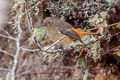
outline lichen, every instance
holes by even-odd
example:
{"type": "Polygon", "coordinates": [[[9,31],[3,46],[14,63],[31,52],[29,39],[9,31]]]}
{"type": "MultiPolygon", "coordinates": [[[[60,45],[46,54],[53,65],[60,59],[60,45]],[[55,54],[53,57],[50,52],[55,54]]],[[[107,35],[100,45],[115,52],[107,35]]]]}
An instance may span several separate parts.
{"type": "Polygon", "coordinates": [[[96,41],[96,42],[88,46],[90,48],[90,52],[88,54],[89,57],[94,59],[94,61],[96,61],[101,58],[101,54],[102,50],[100,43],[100,41],[96,41]]]}
{"type": "Polygon", "coordinates": [[[63,17],[64,18],[66,16],[70,15],[73,10],[74,10],[74,6],[73,3],[68,0],[60,0],[57,2],[51,1],[50,6],[48,9],[55,15],[58,17],[63,17]]]}

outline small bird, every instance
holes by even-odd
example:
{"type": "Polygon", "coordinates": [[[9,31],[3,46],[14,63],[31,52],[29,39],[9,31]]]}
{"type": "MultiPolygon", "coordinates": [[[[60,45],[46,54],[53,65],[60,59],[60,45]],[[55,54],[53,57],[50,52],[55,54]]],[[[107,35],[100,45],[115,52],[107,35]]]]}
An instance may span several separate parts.
{"type": "Polygon", "coordinates": [[[48,39],[54,42],[65,36],[66,36],[64,39],[59,42],[59,44],[64,46],[69,44],[74,40],[78,40],[83,43],[83,40],[82,42],[81,37],[83,37],[85,35],[95,35],[98,33],[89,32],[85,32],[81,30],[79,30],[75,28],[70,24],[67,22],[63,20],[58,19],[60,18],[52,17],[48,17],[44,19],[43,23],[48,33],[48,39]]]}

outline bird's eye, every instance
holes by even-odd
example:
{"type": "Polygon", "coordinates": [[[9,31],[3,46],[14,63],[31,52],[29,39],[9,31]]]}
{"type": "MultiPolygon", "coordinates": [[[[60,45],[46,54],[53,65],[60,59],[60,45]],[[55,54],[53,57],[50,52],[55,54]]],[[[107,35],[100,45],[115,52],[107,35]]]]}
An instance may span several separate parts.
{"type": "Polygon", "coordinates": [[[48,24],[52,24],[52,21],[49,21],[48,24]]]}

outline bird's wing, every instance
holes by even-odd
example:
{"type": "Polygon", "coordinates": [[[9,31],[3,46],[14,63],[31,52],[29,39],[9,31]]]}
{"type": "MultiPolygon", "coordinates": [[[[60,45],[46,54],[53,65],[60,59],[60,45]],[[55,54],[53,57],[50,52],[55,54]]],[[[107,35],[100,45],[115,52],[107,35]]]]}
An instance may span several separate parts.
{"type": "Polygon", "coordinates": [[[72,25],[71,25],[68,23],[63,21],[59,23],[61,24],[56,26],[56,27],[59,32],[65,35],[77,40],[80,40],[80,38],[78,34],[72,30],[72,25]]]}
{"type": "Polygon", "coordinates": [[[59,30],[61,33],[74,39],[79,40],[80,40],[80,37],[73,31],[61,30],[59,30]]]}

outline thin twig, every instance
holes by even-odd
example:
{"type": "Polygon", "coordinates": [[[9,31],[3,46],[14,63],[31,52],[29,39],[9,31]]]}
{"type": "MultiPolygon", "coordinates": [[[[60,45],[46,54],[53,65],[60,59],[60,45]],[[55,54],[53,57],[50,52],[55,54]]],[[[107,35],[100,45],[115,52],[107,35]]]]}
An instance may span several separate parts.
{"type": "Polygon", "coordinates": [[[120,34],[120,32],[113,34],[112,37],[116,36],[120,34]]]}
{"type": "Polygon", "coordinates": [[[5,32],[6,35],[11,36],[6,30],[2,29],[0,29],[4,32],[5,32]]]}
{"type": "Polygon", "coordinates": [[[26,6],[25,10],[27,18],[27,20],[30,32],[32,33],[33,27],[32,23],[32,19],[29,12],[27,8],[27,4],[24,5],[26,6]]]}
{"type": "Polygon", "coordinates": [[[25,51],[34,52],[40,51],[40,49],[28,49],[21,47],[21,50],[25,51]]]}
{"type": "MultiPolygon", "coordinates": [[[[96,27],[89,29],[87,30],[91,31],[99,28],[99,26],[95,25],[96,27]]],[[[118,24],[120,23],[120,22],[116,22],[118,23],[114,23],[106,26],[110,27],[118,24]]]]}
{"type": "Polygon", "coordinates": [[[0,68],[0,71],[10,71],[10,69],[4,68],[0,68]]]}
{"type": "Polygon", "coordinates": [[[95,28],[87,29],[90,31],[98,29],[98,27],[93,27],[95,28]]]}
{"type": "Polygon", "coordinates": [[[13,54],[1,49],[0,48],[0,52],[1,52],[10,56],[14,58],[14,55],[13,54]]]}
{"type": "Polygon", "coordinates": [[[108,25],[109,27],[119,24],[120,22],[116,22],[118,23],[115,23],[108,25]]]}
{"type": "Polygon", "coordinates": [[[1,23],[8,24],[12,24],[16,22],[9,21],[7,22],[3,22],[1,23]]]}
{"type": "Polygon", "coordinates": [[[21,46],[21,50],[26,51],[33,52],[42,51],[47,53],[51,53],[62,52],[63,50],[62,49],[52,50],[47,50],[47,51],[43,49],[37,48],[39,49],[32,49],[22,48],[21,46]]]}
{"type": "Polygon", "coordinates": [[[103,56],[110,53],[111,52],[117,49],[120,49],[120,46],[116,46],[118,47],[113,48],[108,51],[104,52],[106,53],[101,56],[103,56]]]}
{"type": "MultiPolygon", "coordinates": [[[[38,67],[34,67],[33,69],[28,70],[16,75],[16,78],[22,76],[26,74],[28,74],[34,70],[38,70],[44,68],[45,69],[46,68],[47,69],[51,67],[51,66],[37,66],[38,67]]],[[[70,66],[72,67],[66,66],[52,66],[52,67],[52,68],[57,69],[70,69],[75,70],[80,69],[76,67],[78,66],[70,66]]]]}
{"type": "Polygon", "coordinates": [[[61,41],[65,38],[67,37],[65,36],[61,38],[55,42],[49,47],[46,49],[44,50],[47,51],[48,50],[61,41]]]}
{"type": "Polygon", "coordinates": [[[27,73],[31,75],[40,74],[56,74],[65,73],[69,73],[65,71],[61,71],[63,72],[39,72],[29,73],[27,73]]]}
{"type": "Polygon", "coordinates": [[[0,37],[8,38],[9,39],[14,40],[16,39],[11,36],[8,36],[1,34],[0,33],[0,37]]]}

